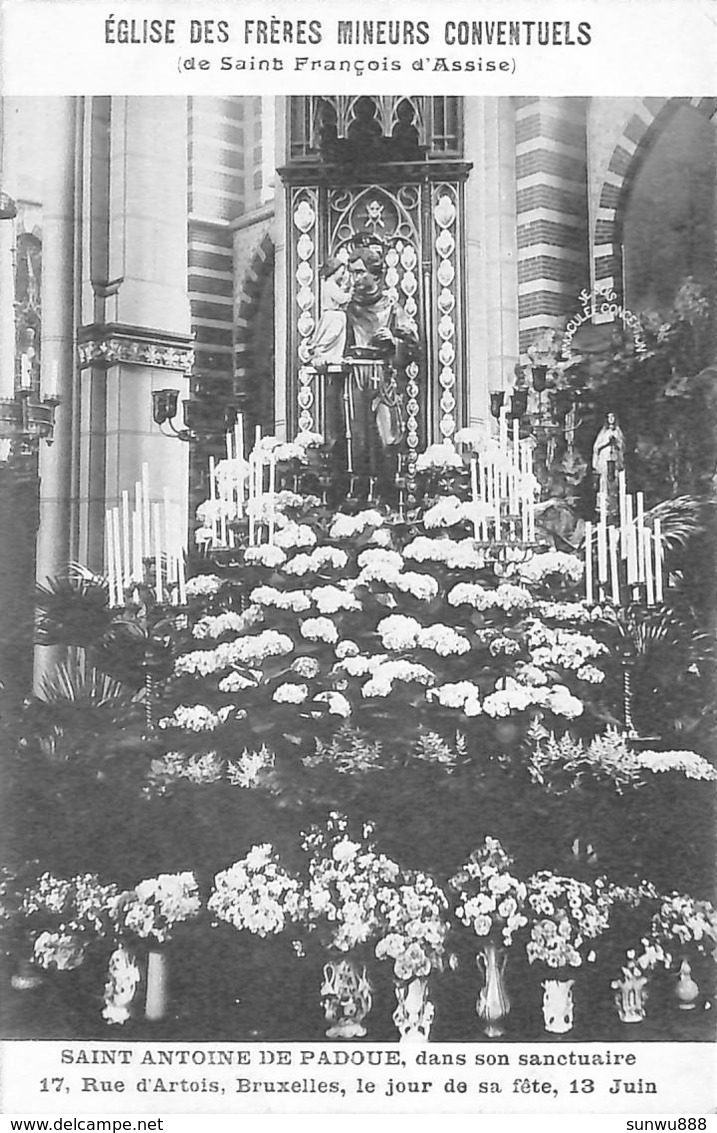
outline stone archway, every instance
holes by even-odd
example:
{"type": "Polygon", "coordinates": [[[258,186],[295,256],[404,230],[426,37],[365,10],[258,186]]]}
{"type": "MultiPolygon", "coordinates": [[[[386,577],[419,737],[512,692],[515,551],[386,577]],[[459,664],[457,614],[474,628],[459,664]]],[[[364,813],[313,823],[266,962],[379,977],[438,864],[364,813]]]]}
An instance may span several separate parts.
{"type": "Polygon", "coordinates": [[[649,97],[642,100],[639,111],[630,118],[612,152],[601,188],[593,232],[593,269],[595,284],[600,287],[613,287],[621,302],[623,298],[622,229],[622,218],[631,189],[645,158],[670,118],[682,107],[689,106],[709,120],[714,120],[717,109],[717,97],[695,98],[679,98],[649,97]]]}

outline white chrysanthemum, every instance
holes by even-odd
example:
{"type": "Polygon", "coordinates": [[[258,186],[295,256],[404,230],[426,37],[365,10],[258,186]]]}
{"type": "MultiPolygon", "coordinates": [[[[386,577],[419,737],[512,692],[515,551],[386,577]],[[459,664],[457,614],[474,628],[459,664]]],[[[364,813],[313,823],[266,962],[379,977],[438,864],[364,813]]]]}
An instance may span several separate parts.
{"type": "Polygon", "coordinates": [[[356,611],[361,610],[361,604],[352,593],[345,589],[331,585],[325,585],[311,590],[310,595],[311,600],[318,608],[322,614],[334,614],[341,610],[356,611]]]}
{"type": "Polygon", "coordinates": [[[577,555],[556,551],[551,551],[539,554],[535,554],[519,565],[518,572],[524,580],[535,583],[539,583],[549,576],[555,574],[561,575],[570,581],[577,583],[582,580],[584,572],[584,563],[577,555]]]}
{"type": "Polygon", "coordinates": [[[356,643],[348,639],[345,639],[338,642],[335,647],[335,652],[337,659],[342,660],[351,657],[359,656],[360,648],[356,643]]]}
{"type": "Polygon", "coordinates": [[[277,568],[283,566],[286,561],[286,555],[282,548],[274,544],[259,544],[261,545],[247,547],[244,552],[244,562],[251,565],[259,565],[271,568],[277,568]]]}
{"type": "Polygon", "coordinates": [[[379,622],[376,629],[381,639],[384,648],[394,651],[401,651],[414,648],[417,644],[422,627],[416,619],[401,614],[397,615],[390,615],[379,622]]]}
{"type": "Polygon", "coordinates": [[[199,597],[208,597],[216,595],[224,584],[224,580],[214,575],[197,575],[187,580],[186,585],[186,594],[188,598],[199,597]]]}
{"type": "Polygon", "coordinates": [[[287,682],[277,687],[274,692],[272,698],[276,703],[295,704],[303,703],[308,698],[309,692],[308,687],[304,684],[296,684],[287,682]]]}
{"type": "Polygon", "coordinates": [[[332,644],[338,642],[338,630],[334,623],[327,617],[306,618],[300,625],[300,633],[306,640],[313,641],[322,641],[332,644]]]}
{"type": "Polygon", "coordinates": [[[193,636],[198,639],[216,639],[230,632],[240,634],[260,623],[263,619],[263,614],[256,605],[242,612],[226,611],[214,616],[208,615],[203,617],[196,622],[192,630],[193,636]]]}
{"type": "Polygon", "coordinates": [[[431,601],[438,595],[438,581],[430,575],[420,572],[407,571],[399,574],[387,581],[398,590],[422,601],[431,601]]]}
{"type": "Polygon", "coordinates": [[[319,694],[314,698],[316,702],[326,703],[329,714],[347,718],[351,715],[352,709],[350,701],[341,693],[334,691],[326,691],[319,694]]]}
{"type": "Polygon", "coordinates": [[[287,549],[312,547],[316,546],[317,538],[315,532],[307,524],[298,524],[291,521],[274,534],[274,544],[280,548],[287,549]]]}
{"type": "Polygon", "coordinates": [[[689,751],[656,751],[646,750],[635,754],[636,760],[642,767],[654,773],[670,772],[683,774],[687,778],[698,780],[711,781],[717,781],[717,769],[705,759],[696,753],[689,751]]]}
{"type": "Polygon", "coordinates": [[[434,651],[440,656],[461,655],[470,651],[470,642],[451,627],[438,623],[419,630],[417,640],[418,647],[434,651]]]}
{"type": "Polygon", "coordinates": [[[430,445],[417,459],[415,468],[418,473],[431,470],[463,469],[463,461],[450,441],[430,445]]]}
{"type": "Polygon", "coordinates": [[[307,593],[302,590],[283,591],[271,586],[261,586],[254,589],[251,593],[250,598],[253,603],[262,606],[267,606],[286,611],[290,610],[296,613],[304,612],[310,609],[311,601],[307,593]]]}
{"type": "Polygon", "coordinates": [[[374,509],[367,509],[353,516],[337,513],[334,518],[329,533],[331,539],[347,539],[352,538],[370,528],[379,528],[384,522],[383,516],[374,509]]]}

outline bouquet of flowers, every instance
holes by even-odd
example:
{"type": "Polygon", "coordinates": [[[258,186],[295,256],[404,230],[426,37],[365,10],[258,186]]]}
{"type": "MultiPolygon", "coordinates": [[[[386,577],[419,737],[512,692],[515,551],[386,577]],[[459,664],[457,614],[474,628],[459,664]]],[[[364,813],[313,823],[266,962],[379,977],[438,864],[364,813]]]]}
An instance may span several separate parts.
{"type": "Polygon", "coordinates": [[[19,912],[33,941],[33,959],[40,967],[62,971],[73,970],[81,965],[88,947],[93,941],[106,935],[109,929],[111,909],[117,896],[117,886],[103,884],[95,874],[78,875],[69,879],[60,878],[46,871],[23,891],[19,912]]]}
{"type": "Polygon", "coordinates": [[[400,876],[400,868],[395,862],[375,850],[370,840],[374,830],[370,824],[365,824],[358,838],[350,837],[346,817],[332,811],[324,828],[313,826],[303,837],[302,845],[308,856],[308,875],[305,894],[304,918],[309,931],[319,930],[327,947],[347,952],[377,936],[384,927],[382,896],[387,899],[386,889],[397,884],[400,876]]]}
{"type": "Polygon", "coordinates": [[[432,970],[442,970],[448,926],[446,915],[448,904],[445,894],[431,877],[419,871],[407,871],[399,876],[394,884],[381,887],[378,892],[381,919],[387,931],[376,944],[375,954],[378,959],[389,959],[393,961],[393,971],[397,980],[407,982],[415,978],[428,976],[432,970]]]}
{"type": "Polygon", "coordinates": [[[667,968],[673,963],[673,951],[690,949],[717,961],[717,911],[709,901],[696,899],[690,896],[674,892],[663,897],[659,908],[653,917],[649,937],[642,941],[644,952],[639,961],[643,967],[653,967],[660,962],[667,968]]]}
{"type": "Polygon", "coordinates": [[[530,963],[543,963],[552,969],[581,966],[584,958],[591,962],[596,958],[593,951],[586,952],[590,943],[606,931],[609,925],[610,901],[603,884],[599,879],[592,885],[546,871],[540,871],[531,876],[527,883],[527,902],[530,937],[525,949],[530,963]]]}
{"type": "Polygon", "coordinates": [[[143,940],[151,938],[158,943],[164,943],[169,940],[177,925],[198,916],[201,908],[201,901],[195,876],[191,871],[175,874],[162,874],[154,878],[143,880],[132,890],[121,893],[115,900],[111,909],[111,915],[119,934],[131,934],[143,940]]]}
{"type": "Polygon", "coordinates": [[[484,845],[472,853],[469,859],[449,881],[449,885],[457,894],[455,913],[459,921],[480,937],[500,938],[504,945],[510,946],[517,931],[528,923],[524,911],[527,895],[526,885],[513,874],[513,859],[507,855],[497,838],[486,837],[484,845]]]}
{"type": "Polygon", "coordinates": [[[267,843],[253,846],[243,859],[216,875],[213,890],[208,902],[208,908],[217,918],[230,924],[238,930],[245,930],[262,937],[278,934],[299,919],[302,911],[302,888],[300,882],[286,871],[272,845],[267,843]]]}

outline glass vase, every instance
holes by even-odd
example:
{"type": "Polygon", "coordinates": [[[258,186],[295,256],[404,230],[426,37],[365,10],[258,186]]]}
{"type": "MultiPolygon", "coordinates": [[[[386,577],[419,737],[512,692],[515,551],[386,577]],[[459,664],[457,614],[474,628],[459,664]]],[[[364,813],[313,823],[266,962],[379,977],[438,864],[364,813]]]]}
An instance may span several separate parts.
{"type": "Polygon", "coordinates": [[[503,1036],[505,1029],[505,1020],[510,1011],[510,1002],[505,986],[504,975],[507,958],[507,952],[492,942],[488,942],[476,957],[477,966],[484,974],[484,982],[476,1003],[476,1011],[484,1026],[484,1033],[491,1038],[503,1036]]]}

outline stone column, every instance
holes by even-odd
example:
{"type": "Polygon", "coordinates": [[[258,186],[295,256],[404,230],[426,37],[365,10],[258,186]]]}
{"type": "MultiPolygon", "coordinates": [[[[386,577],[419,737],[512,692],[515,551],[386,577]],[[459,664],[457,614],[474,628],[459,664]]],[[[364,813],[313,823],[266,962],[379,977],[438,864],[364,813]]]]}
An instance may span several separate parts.
{"type": "Polygon", "coordinates": [[[85,324],[79,331],[80,362],[83,369],[80,415],[80,552],[82,560],[98,570],[104,566],[104,509],[118,505],[123,490],[132,491],[145,463],[149,466],[150,501],[161,501],[165,488],[185,525],[187,512],[189,444],[163,434],[152,418],[152,391],[165,388],[178,389],[180,405],[177,424],[181,428],[181,400],[189,395],[191,343],[187,271],[188,216],[187,195],[187,105],[182,97],[113,97],[110,104],[106,186],[89,176],[90,199],[85,202],[84,224],[95,221],[96,240],[107,244],[103,255],[98,255],[89,281],[94,303],[85,305],[85,324]],[[98,224],[91,198],[93,191],[106,199],[107,225],[98,224]]]}
{"type": "Polygon", "coordinates": [[[478,97],[464,99],[465,158],[474,164],[465,188],[465,229],[466,233],[468,418],[471,426],[489,419],[489,392],[505,386],[518,359],[518,311],[514,119],[512,101],[507,98],[478,97]]]}
{"type": "MultiPolygon", "coordinates": [[[[43,190],[43,248],[41,302],[42,309],[41,390],[48,390],[56,380],[59,403],[56,411],[53,445],[41,443],[39,453],[39,519],[36,548],[36,576],[39,583],[63,570],[71,557],[70,530],[70,496],[73,427],[72,410],[74,363],[74,237],[76,110],[75,97],[54,97],[46,99],[45,176],[43,190]]],[[[36,650],[34,674],[36,692],[43,677],[58,661],[57,649],[44,647],[36,650]]]]}

